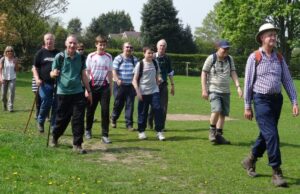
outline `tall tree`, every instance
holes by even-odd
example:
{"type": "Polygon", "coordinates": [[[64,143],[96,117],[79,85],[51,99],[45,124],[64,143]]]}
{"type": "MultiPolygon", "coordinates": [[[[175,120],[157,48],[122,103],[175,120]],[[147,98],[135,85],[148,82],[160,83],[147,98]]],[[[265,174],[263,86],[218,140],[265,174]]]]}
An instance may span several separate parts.
{"type": "Polygon", "coordinates": [[[177,17],[178,12],[175,8],[172,0],[149,0],[143,7],[142,12],[142,20],[141,31],[142,41],[144,45],[155,45],[157,41],[163,38],[167,40],[168,46],[168,50],[171,52],[181,52],[179,44],[181,33],[182,28],[179,23],[179,19],[177,17]]]}
{"type": "Polygon", "coordinates": [[[81,20],[78,18],[74,18],[70,20],[67,27],[67,31],[72,34],[74,34],[79,37],[81,36],[82,29],[81,25],[82,26],[81,20]]]}
{"type": "Polygon", "coordinates": [[[196,45],[193,39],[193,36],[191,31],[191,27],[188,25],[187,24],[185,28],[182,27],[180,43],[180,47],[181,53],[196,53],[197,51],[196,45]]]}
{"type": "Polygon", "coordinates": [[[259,46],[255,43],[254,37],[257,32],[260,25],[266,22],[271,22],[280,28],[279,37],[279,47],[289,64],[292,49],[299,43],[300,31],[300,4],[299,0],[266,0],[262,1],[258,0],[250,0],[246,1],[240,0],[222,0],[219,7],[216,9],[217,15],[217,22],[223,29],[222,37],[223,36],[231,40],[235,45],[239,47],[242,52],[247,54],[259,46]]]}

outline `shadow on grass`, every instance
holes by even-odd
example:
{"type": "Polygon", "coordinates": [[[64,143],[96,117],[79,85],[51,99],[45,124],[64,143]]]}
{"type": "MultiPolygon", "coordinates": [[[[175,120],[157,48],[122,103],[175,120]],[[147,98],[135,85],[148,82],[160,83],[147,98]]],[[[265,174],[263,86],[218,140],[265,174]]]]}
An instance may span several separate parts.
{"type": "Polygon", "coordinates": [[[172,136],[170,137],[166,137],[166,141],[184,141],[199,140],[205,140],[206,142],[207,138],[203,138],[195,136],[172,136]]]}
{"type": "Polygon", "coordinates": [[[168,129],[167,127],[166,131],[169,132],[194,132],[207,131],[208,133],[209,129],[207,128],[195,128],[187,129],[189,128],[183,129],[184,128],[177,129],[179,128],[175,129],[172,129],[174,128],[168,129]]]}

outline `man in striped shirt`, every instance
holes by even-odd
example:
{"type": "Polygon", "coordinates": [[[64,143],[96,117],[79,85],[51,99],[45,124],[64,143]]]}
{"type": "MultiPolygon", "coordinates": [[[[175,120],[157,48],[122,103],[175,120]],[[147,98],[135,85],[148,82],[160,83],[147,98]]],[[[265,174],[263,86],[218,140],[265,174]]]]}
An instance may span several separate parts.
{"type": "Polygon", "coordinates": [[[132,84],[133,75],[134,75],[133,71],[136,63],[138,62],[137,58],[133,56],[133,46],[128,42],[123,43],[123,53],[115,57],[113,64],[113,69],[114,91],[114,96],[115,98],[113,110],[111,117],[112,127],[116,129],[116,123],[125,104],[125,114],[126,128],[130,131],[134,131],[133,124],[133,116],[134,104],[135,92],[134,88],[132,84]]]}
{"type": "Polygon", "coordinates": [[[247,170],[248,175],[254,177],[257,175],[255,171],[255,165],[257,158],[262,157],[264,153],[267,149],[269,164],[273,169],[272,183],[276,186],[287,186],[287,182],[283,178],[281,167],[281,157],[279,145],[278,122],[280,115],[283,102],[283,98],[281,92],[281,85],[283,85],[289,97],[292,104],[292,112],[294,116],[298,116],[299,112],[296,91],[286,63],[282,56],[274,50],[276,46],[277,32],[279,29],[275,27],[272,24],[268,23],[261,26],[256,36],[256,40],[261,46],[258,51],[252,53],[249,57],[246,66],[244,95],[245,93],[245,108],[244,115],[247,120],[252,120],[253,114],[251,103],[254,102],[255,117],[260,131],[259,135],[253,147],[249,156],[245,158],[242,162],[243,167],[247,170]]]}

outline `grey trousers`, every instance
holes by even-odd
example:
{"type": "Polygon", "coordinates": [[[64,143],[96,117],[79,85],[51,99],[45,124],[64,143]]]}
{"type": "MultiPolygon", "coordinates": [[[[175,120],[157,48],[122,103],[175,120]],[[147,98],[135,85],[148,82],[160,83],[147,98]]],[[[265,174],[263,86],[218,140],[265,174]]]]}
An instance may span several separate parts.
{"type": "Polygon", "coordinates": [[[13,111],[13,107],[15,95],[16,78],[12,80],[3,80],[3,82],[1,86],[1,99],[3,103],[3,108],[4,110],[13,111]]]}

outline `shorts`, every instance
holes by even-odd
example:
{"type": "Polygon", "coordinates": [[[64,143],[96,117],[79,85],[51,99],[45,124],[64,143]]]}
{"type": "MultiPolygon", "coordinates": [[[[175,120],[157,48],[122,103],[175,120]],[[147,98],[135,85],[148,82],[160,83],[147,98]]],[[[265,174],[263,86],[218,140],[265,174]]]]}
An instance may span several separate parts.
{"type": "Polygon", "coordinates": [[[211,106],[211,111],[212,113],[219,112],[224,116],[229,116],[230,106],[230,94],[228,93],[214,93],[214,92],[209,94],[209,99],[211,106]]]}

